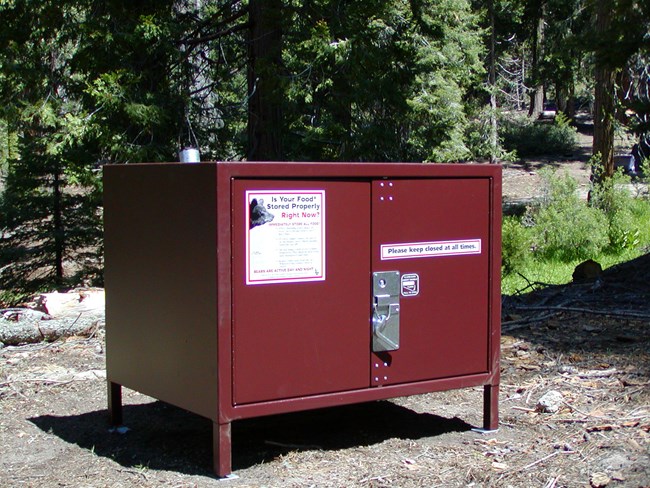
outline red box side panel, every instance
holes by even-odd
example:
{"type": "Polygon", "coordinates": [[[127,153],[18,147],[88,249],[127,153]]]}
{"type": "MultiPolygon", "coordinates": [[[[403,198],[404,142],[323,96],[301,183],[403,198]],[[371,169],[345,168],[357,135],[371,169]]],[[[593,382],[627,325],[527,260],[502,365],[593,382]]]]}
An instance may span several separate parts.
{"type": "Polygon", "coordinates": [[[113,165],[104,167],[104,195],[107,376],[109,380],[213,419],[217,416],[217,317],[216,248],[217,222],[215,213],[216,167],[211,165],[152,165],[113,165]]]}

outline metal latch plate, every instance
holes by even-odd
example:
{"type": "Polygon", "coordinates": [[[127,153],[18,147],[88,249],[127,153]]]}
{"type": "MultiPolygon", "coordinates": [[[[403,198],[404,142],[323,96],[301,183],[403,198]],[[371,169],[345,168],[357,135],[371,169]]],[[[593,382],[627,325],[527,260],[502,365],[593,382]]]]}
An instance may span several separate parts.
{"type": "Polygon", "coordinates": [[[374,352],[395,350],[399,349],[400,299],[401,287],[400,275],[399,271],[383,271],[373,273],[373,306],[372,329],[372,349],[374,352]]]}

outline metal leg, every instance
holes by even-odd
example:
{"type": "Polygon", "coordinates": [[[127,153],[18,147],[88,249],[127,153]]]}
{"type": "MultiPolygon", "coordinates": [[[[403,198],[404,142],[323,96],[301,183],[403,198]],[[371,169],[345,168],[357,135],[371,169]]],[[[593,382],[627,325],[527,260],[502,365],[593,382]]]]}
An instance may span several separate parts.
{"type": "Polygon", "coordinates": [[[213,468],[216,475],[220,477],[227,477],[232,472],[231,459],[231,423],[221,424],[213,421],[213,468]]]}
{"type": "Polygon", "coordinates": [[[108,383],[108,404],[109,420],[111,425],[116,426],[122,425],[123,421],[122,394],[122,386],[109,380],[108,383]]]}
{"type": "Polygon", "coordinates": [[[498,429],[499,423],[498,398],[499,398],[499,385],[484,385],[484,422],[483,429],[487,431],[494,431],[498,429]]]}

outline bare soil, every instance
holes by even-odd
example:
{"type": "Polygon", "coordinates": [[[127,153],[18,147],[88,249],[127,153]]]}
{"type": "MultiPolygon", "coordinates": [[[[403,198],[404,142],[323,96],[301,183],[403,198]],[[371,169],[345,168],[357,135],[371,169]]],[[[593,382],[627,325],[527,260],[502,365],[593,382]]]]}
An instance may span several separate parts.
{"type": "MultiPolygon", "coordinates": [[[[520,296],[504,297],[499,431],[483,435],[471,429],[482,425],[482,389],[468,389],[235,422],[233,429],[233,466],[236,479],[218,480],[211,475],[211,425],[210,421],[129,390],[124,391],[126,434],[110,430],[107,422],[103,338],[102,330],[89,337],[75,337],[0,349],[0,487],[426,487],[650,487],[650,254],[635,261],[606,271],[596,282],[549,287],[533,286],[520,296]],[[559,393],[558,411],[548,412],[537,403],[549,390],[559,393]]],[[[552,164],[589,181],[585,158],[579,155],[565,161],[540,161],[511,164],[504,169],[504,195],[514,200],[534,197],[538,188],[538,168],[552,164]]]]}

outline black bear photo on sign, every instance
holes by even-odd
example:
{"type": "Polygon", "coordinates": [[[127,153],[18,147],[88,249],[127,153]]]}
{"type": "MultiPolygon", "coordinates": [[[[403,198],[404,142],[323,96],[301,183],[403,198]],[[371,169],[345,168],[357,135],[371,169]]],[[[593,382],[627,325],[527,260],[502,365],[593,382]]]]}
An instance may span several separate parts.
{"type": "Polygon", "coordinates": [[[251,229],[269,222],[273,221],[274,215],[269,212],[265,207],[263,198],[258,200],[254,198],[250,203],[250,227],[251,229]]]}

